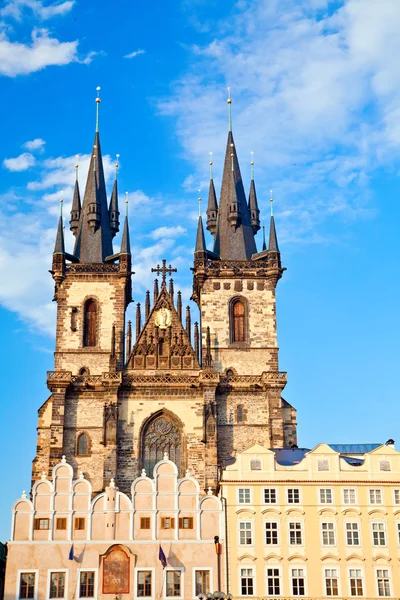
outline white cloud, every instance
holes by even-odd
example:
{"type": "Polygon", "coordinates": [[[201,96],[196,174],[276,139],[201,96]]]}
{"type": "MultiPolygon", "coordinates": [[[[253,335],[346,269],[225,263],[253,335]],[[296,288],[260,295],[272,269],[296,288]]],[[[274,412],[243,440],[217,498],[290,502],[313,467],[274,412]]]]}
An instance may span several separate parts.
{"type": "Polygon", "coordinates": [[[145,54],[145,50],[143,49],[137,49],[139,50],[134,51],[129,54],[125,55],[124,58],[129,59],[131,59],[143,54],[145,54]]]}
{"type": "Polygon", "coordinates": [[[63,2],[46,5],[39,0],[8,0],[5,6],[0,10],[0,15],[4,17],[11,17],[19,21],[22,17],[24,9],[29,9],[38,17],[45,20],[58,16],[62,16],[68,13],[73,7],[75,3],[75,0],[67,0],[63,2]]]}
{"type": "Polygon", "coordinates": [[[35,140],[27,141],[24,145],[23,143],[23,147],[30,151],[34,151],[36,150],[41,151],[43,150],[46,143],[44,139],[38,138],[33,139],[35,140]]]}
{"type": "Polygon", "coordinates": [[[182,235],[186,235],[186,229],[181,226],[173,226],[171,227],[165,226],[156,229],[149,234],[154,240],[162,239],[175,238],[182,235]]]}
{"type": "Polygon", "coordinates": [[[18,156],[14,158],[7,158],[3,160],[3,164],[6,169],[10,171],[17,172],[25,171],[35,165],[36,161],[35,157],[29,153],[23,153],[18,156]]]}
{"type": "Polygon", "coordinates": [[[34,29],[32,33],[32,41],[31,45],[10,41],[5,32],[0,32],[0,75],[12,77],[19,75],[24,75],[39,71],[49,66],[60,66],[76,62],[82,64],[90,64],[94,56],[102,52],[90,52],[85,58],[80,58],[77,53],[78,47],[78,41],[66,42],[61,42],[57,39],[52,37],[46,29],[34,29]]]}

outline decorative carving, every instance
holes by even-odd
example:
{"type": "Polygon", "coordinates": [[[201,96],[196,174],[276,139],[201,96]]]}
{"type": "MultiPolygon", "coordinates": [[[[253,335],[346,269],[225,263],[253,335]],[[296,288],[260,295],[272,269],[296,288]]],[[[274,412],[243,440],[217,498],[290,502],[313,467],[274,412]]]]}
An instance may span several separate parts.
{"type": "Polygon", "coordinates": [[[103,594],[112,594],[116,595],[123,594],[129,594],[129,573],[130,559],[127,553],[121,548],[117,546],[110,550],[103,560],[103,594]]]}
{"type": "Polygon", "coordinates": [[[170,460],[175,463],[180,472],[182,436],[180,431],[170,419],[162,415],[151,421],[146,430],[143,437],[143,464],[146,471],[152,473],[155,464],[161,460],[170,460]]]}
{"type": "Polygon", "coordinates": [[[76,264],[71,264],[66,266],[66,271],[72,273],[85,273],[89,272],[94,273],[112,273],[119,272],[119,264],[100,263],[92,264],[78,264],[74,263],[76,264]]]}
{"type": "Polygon", "coordinates": [[[167,308],[163,306],[155,313],[155,325],[161,329],[162,330],[164,330],[171,326],[172,322],[172,320],[171,311],[167,308]]]}

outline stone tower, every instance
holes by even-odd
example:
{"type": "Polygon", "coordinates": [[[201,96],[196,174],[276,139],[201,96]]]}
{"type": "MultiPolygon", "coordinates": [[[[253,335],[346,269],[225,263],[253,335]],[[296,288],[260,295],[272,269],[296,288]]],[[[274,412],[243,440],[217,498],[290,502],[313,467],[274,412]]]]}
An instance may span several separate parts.
{"type": "Polygon", "coordinates": [[[210,346],[208,355],[202,357],[221,377],[216,393],[218,412],[218,450],[220,463],[235,451],[243,450],[252,442],[258,442],[269,447],[285,447],[296,443],[295,411],[281,396],[286,380],[286,373],[279,372],[276,324],[276,286],[283,272],[274,219],[271,213],[269,244],[268,249],[264,241],[262,252],[257,252],[254,236],[260,228],[259,211],[253,173],[248,201],[246,199],[230,120],[219,206],[211,173],[207,214],[207,228],[215,238],[213,251],[207,250],[201,216],[199,220],[194,260],[193,298],[198,305],[201,316],[202,347],[210,346]]]}
{"type": "Polygon", "coordinates": [[[171,275],[177,270],[163,262],[152,270],[156,273],[153,294],[146,292],[144,302],[136,304],[136,325],[133,333],[130,321],[125,328],[126,309],[131,300],[131,256],[128,217],[125,218],[120,252],[114,253],[112,241],[119,229],[117,177],[108,204],[97,120],[96,132],[83,201],[76,182],[69,225],[76,239],[72,255],[65,250],[62,216],[59,221],[52,268],[57,306],[57,328],[54,370],[48,373],[47,383],[51,394],[39,410],[37,455],[33,462],[33,481],[38,480],[65,456],[77,475],[82,471],[96,493],[104,489],[112,477],[122,492],[128,493],[135,478],[145,471],[151,477],[155,465],[167,455],[177,466],[180,478],[189,472],[196,477],[203,489],[217,489],[219,468],[237,452],[256,442],[269,447],[282,447],[296,442],[295,410],[280,397],[287,375],[279,372],[275,317],[275,287],[283,272],[272,216],[269,248],[257,253],[254,236],[260,227],[255,183],[252,179],[248,203],[245,197],[232,131],[229,131],[219,208],[212,178],[210,182],[207,227],[215,237],[214,251],[207,251],[202,221],[200,217],[196,241],[193,297],[200,309],[201,322],[192,324],[190,306],[183,310],[181,294],[175,291],[171,275]]]}

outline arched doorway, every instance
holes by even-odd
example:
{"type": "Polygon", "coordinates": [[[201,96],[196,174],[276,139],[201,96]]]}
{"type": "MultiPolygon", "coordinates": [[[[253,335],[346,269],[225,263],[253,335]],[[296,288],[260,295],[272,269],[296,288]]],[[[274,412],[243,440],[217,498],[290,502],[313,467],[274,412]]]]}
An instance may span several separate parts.
{"type": "Polygon", "coordinates": [[[169,460],[173,461],[176,465],[180,474],[183,468],[183,437],[181,429],[174,419],[165,413],[161,413],[153,418],[149,422],[145,427],[142,437],[142,467],[145,469],[148,476],[152,477],[154,467],[156,463],[163,459],[164,453],[168,454],[169,460]]]}

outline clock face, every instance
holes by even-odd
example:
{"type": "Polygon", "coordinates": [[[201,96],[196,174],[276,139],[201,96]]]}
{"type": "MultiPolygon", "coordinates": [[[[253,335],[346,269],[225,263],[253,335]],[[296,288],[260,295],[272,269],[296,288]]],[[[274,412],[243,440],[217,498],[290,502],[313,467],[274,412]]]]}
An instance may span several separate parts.
{"type": "Polygon", "coordinates": [[[167,308],[163,307],[157,311],[155,317],[155,325],[160,328],[158,329],[164,330],[171,326],[172,322],[172,320],[171,311],[167,308]]]}

